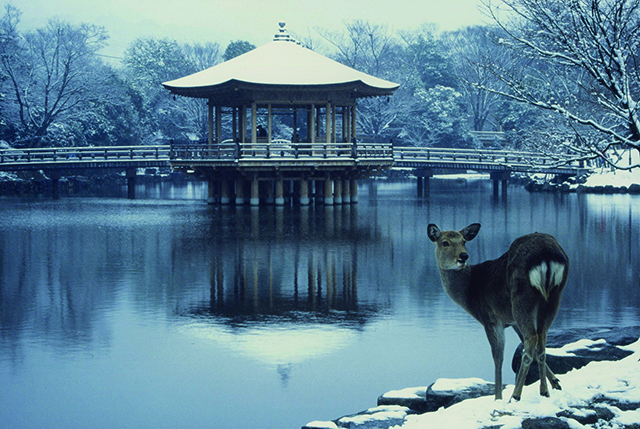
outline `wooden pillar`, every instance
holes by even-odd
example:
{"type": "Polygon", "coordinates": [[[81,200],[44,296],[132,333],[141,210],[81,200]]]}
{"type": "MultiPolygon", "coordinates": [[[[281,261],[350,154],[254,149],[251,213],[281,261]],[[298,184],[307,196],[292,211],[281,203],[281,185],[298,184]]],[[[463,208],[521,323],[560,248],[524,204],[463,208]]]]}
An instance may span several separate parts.
{"type": "Polygon", "coordinates": [[[257,142],[257,106],[255,102],[253,102],[251,106],[251,142],[254,144],[258,143],[257,142]]]}
{"type": "Polygon", "coordinates": [[[347,142],[349,141],[348,134],[347,129],[348,131],[347,116],[348,118],[347,111],[348,110],[347,106],[343,106],[342,109],[341,115],[342,121],[342,133],[341,137],[343,142],[347,142]]]}
{"type": "Polygon", "coordinates": [[[61,177],[60,170],[47,170],[46,173],[50,178],[52,182],[52,199],[59,199],[60,197],[60,184],[59,182],[61,177]]]}
{"type": "Polygon", "coordinates": [[[59,181],[60,181],[59,177],[51,177],[52,185],[52,199],[56,200],[60,198],[60,185],[59,181]]]}
{"type": "Polygon", "coordinates": [[[345,204],[350,204],[351,202],[351,195],[350,182],[348,179],[344,179],[342,185],[342,203],[345,204]]]}
{"type": "Polygon", "coordinates": [[[232,111],[232,127],[233,141],[236,142],[238,138],[238,134],[237,129],[238,129],[237,122],[237,108],[233,106],[232,111]]]}
{"type": "Polygon", "coordinates": [[[331,143],[331,134],[332,136],[331,125],[332,121],[331,120],[331,103],[327,101],[326,108],[325,120],[326,124],[326,143],[331,143]]]}
{"type": "Polygon", "coordinates": [[[216,105],[215,116],[215,135],[217,143],[220,144],[222,141],[222,106],[218,105],[217,107],[216,105]]]}
{"type": "Polygon", "coordinates": [[[283,206],[284,204],[284,187],[283,180],[280,176],[276,179],[275,186],[275,205],[278,206],[283,206]]]}
{"type": "Polygon", "coordinates": [[[271,181],[267,181],[264,188],[265,192],[265,203],[269,205],[271,205],[275,204],[274,189],[275,183],[271,181]]]}
{"type": "Polygon", "coordinates": [[[355,141],[356,137],[357,119],[357,106],[355,105],[351,107],[352,118],[351,119],[351,142],[355,141]]]}
{"type": "Polygon", "coordinates": [[[240,121],[239,121],[241,129],[240,128],[241,143],[246,143],[247,137],[247,116],[246,118],[247,113],[247,109],[245,105],[242,105],[240,109],[240,121]]]}
{"type": "Polygon", "coordinates": [[[258,206],[259,204],[259,183],[257,174],[255,174],[252,179],[251,184],[251,188],[250,205],[253,206],[258,206]]]}
{"type": "Polygon", "coordinates": [[[230,204],[231,201],[229,191],[230,191],[229,186],[229,181],[227,180],[221,180],[220,183],[220,202],[222,205],[226,205],[230,204]]]}
{"type": "Polygon", "coordinates": [[[503,197],[507,197],[507,189],[508,181],[510,177],[511,173],[508,171],[499,171],[490,173],[490,178],[493,182],[493,193],[494,199],[497,199],[499,195],[499,190],[500,182],[502,182],[502,193],[503,197]]]}
{"type": "Polygon", "coordinates": [[[315,201],[316,205],[322,203],[323,201],[324,185],[323,181],[318,180],[314,180],[314,191],[315,201]]]}
{"type": "Polygon", "coordinates": [[[218,191],[217,187],[218,183],[217,181],[213,179],[209,179],[208,182],[208,194],[207,203],[211,205],[217,203],[218,191]]]}
{"type": "Polygon", "coordinates": [[[334,181],[334,204],[338,205],[343,203],[342,198],[342,180],[338,178],[338,179],[334,181]]]}
{"type": "Polygon", "coordinates": [[[135,168],[127,168],[126,171],[127,182],[128,194],[128,199],[135,199],[135,189],[136,179],[137,169],[135,168]]]}
{"type": "Polygon", "coordinates": [[[268,138],[268,143],[271,143],[272,139],[272,105],[270,104],[268,104],[268,128],[267,132],[268,138]]]}
{"type": "Polygon", "coordinates": [[[316,119],[315,104],[311,104],[310,122],[310,126],[309,124],[310,130],[310,141],[311,143],[315,143],[316,130],[316,119]]]}
{"type": "Polygon", "coordinates": [[[315,119],[316,125],[316,136],[317,140],[319,140],[321,133],[321,108],[319,107],[317,108],[316,109],[316,121],[315,119]]]}
{"type": "Polygon", "coordinates": [[[358,203],[358,183],[357,179],[353,179],[351,180],[350,181],[350,185],[351,203],[358,203]]]}
{"type": "Polygon", "coordinates": [[[207,104],[208,106],[208,142],[209,146],[213,146],[214,130],[214,119],[213,110],[214,108],[212,99],[209,99],[207,104]]]}
{"type": "Polygon", "coordinates": [[[298,134],[297,129],[298,131],[297,109],[293,106],[292,119],[293,127],[293,131],[291,141],[294,143],[298,143],[298,134]]]}
{"type": "Polygon", "coordinates": [[[324,204],[327,205],[333,205],[334,203],[333,192],[333,182],[330,177],[327,173],[327,177],[325,181],[324,194],[324,204]]]}
{"type": "Polygon", "coordinates": [[[309,184],[308,180],[304,179],[300,179],[300,204],[301,206],[305,206],[310,204],[309,193],[309,184]]]}
{"type": "Polygon", "coordinates": [[[242,178],[238,178],[235,182],[236,186],[236,197],[235,199],[236,205],[244,205],[245,203],[245,192],[244,185],[245,187],[245,182],[242,178]]]}
{"type": "Polygon", "coordinates": [[[332,142],[335,143],[337,142],[336,121],[336,106],[332,104],[331,109],[331,113],[332,133],[332,142]]]}

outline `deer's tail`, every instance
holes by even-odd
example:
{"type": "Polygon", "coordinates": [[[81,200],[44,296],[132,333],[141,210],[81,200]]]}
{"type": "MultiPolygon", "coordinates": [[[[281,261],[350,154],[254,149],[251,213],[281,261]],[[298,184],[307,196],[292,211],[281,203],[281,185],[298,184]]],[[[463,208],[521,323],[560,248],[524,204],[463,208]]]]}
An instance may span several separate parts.
{"type": "Polygon", "coordinates": [[[547,300],[552,289],[562,284],[567,266],[567,262],[562,255],[552,255],[554,256],[544,259],[529,269],[529,279],[532,286],[540,291],[545,300],[547,300]]]}

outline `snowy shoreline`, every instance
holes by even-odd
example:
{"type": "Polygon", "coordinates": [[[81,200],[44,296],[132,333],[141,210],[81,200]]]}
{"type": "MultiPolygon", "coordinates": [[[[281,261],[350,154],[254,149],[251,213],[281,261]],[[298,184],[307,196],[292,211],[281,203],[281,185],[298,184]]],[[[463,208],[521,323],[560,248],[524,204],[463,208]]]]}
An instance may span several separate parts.
{"type": "Polygon", "coordinates": [[[612,171],[601,169],[582,180],[574,178],[570,178],[566,181],[561,183],[554,183],[546,180],[545,176],[540,174],[532,175],[525,187],[528,191],[535,192],[568,192],[587,193],[610,194],[623,193],[636,194],[640,194],[640,169],[629,171],[622,170],[612,171]]]}
{"type": "Polygon", "coordinates": [[[512,429],[524,427],[531,428],[640,428],[640,332],[640,327],[622,328],[594,328],[586,331],[559,333],[553,346],[547,348],[547,355],[559,362],[582,357],[585,361],[564,374],[558,371],[563,390],[551,392],[550,398],[541,397],[538,393],[539,385],[537,381],[525,387],[521,402],[509,402],[513,386],[505,386],[504,400],[495,401],[493,397],[493,384],[480,379],[464,379],[458,380],[440,379],[426,387],[409,388],[385,393],[378,400],[378,406],[353,415],[346,416],[330,421],[312,421],[302,429],[381,429],[400,428],[404,429],[437,428],[476,429],[493,428],[512,429]]]}

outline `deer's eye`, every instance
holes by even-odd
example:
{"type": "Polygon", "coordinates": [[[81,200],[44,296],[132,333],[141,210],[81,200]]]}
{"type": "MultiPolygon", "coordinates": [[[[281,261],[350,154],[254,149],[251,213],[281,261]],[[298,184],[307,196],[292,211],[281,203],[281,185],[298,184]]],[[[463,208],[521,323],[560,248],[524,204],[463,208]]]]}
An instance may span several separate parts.
{"type": "Polygon", "coordinates": [[[443,247],[447,247],[451,244],[447,241],[443,241],[442,243],[443,247]]]}

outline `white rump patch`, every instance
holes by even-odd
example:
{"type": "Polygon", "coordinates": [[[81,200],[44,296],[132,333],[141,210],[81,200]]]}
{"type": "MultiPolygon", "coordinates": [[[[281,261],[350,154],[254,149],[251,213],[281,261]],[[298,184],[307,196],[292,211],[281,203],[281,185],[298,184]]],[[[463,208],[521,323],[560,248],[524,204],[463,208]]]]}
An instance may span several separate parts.
{"type": "Polygon", "coordinates": [[[529,273],[529,279],[532,286],[539,290],[545,299],[548,300],[549,292],[555,287],[559,285],[562,281],[564,274],[565,264],[554,261],[549,262],[545,261],[539,265],[531,269],[529,273]],[[548,285],[547,282],[547,277],[548,279],[548,285]]]}

